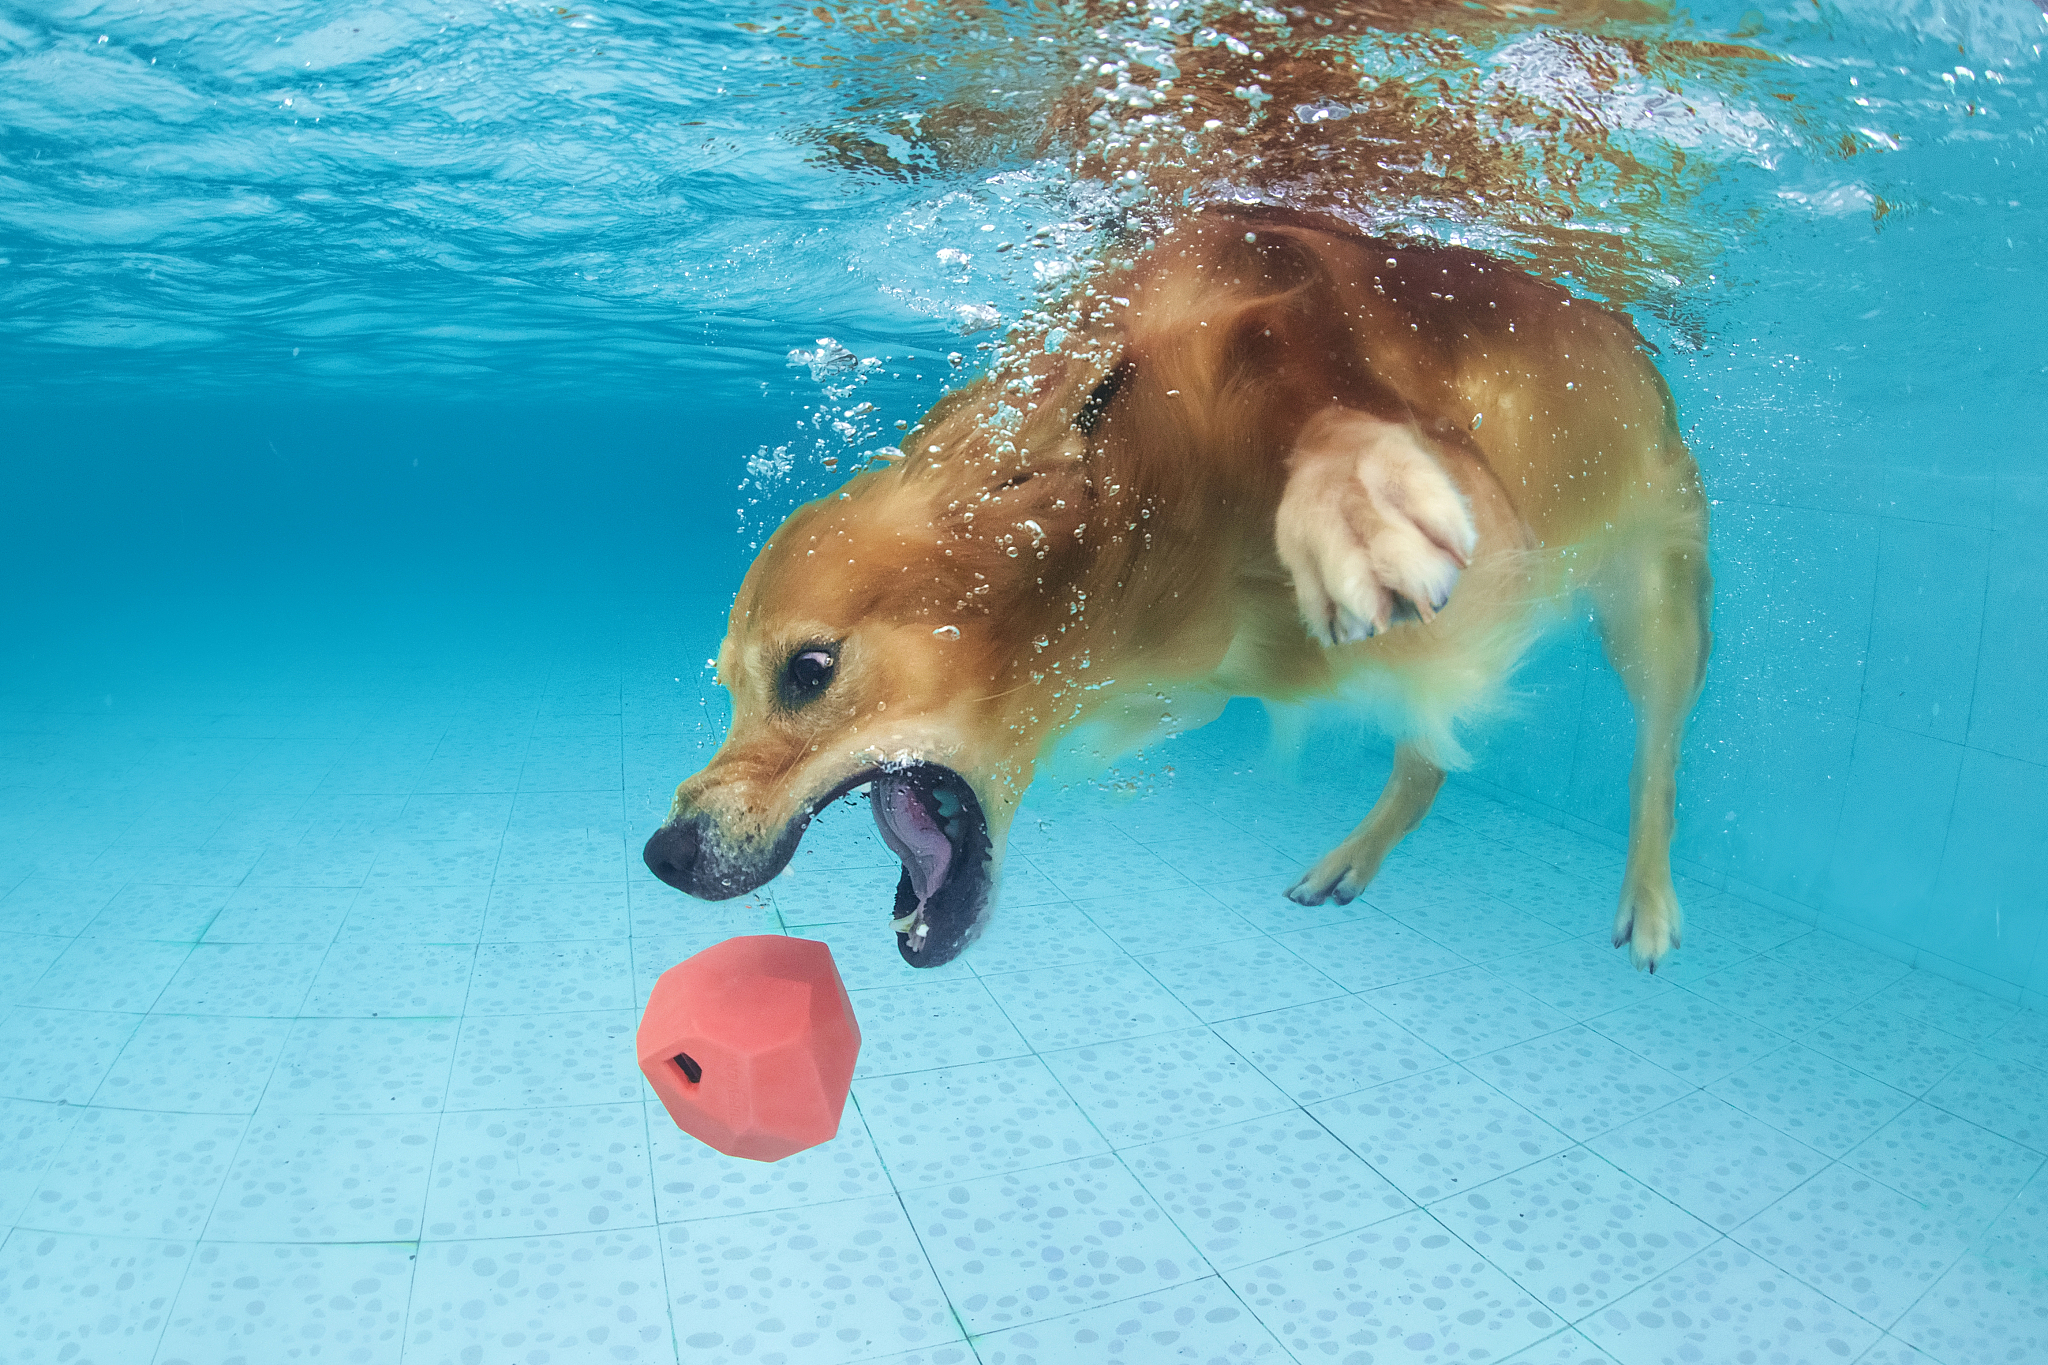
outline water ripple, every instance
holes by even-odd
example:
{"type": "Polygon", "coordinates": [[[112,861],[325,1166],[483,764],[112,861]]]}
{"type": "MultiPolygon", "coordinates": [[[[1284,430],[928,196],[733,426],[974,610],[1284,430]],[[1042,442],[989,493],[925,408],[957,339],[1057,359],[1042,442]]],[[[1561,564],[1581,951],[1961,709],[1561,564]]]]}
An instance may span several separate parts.
{"type": "MultiPolygon", "coordinates": [[[[76,3],[0,8],[0,333],[7,387],[118,386],[135,391],[403,383],[659,391],[681,384],[736,393],[793,345],[825,332],[936,358],[1055,281],[1167,178],[1133,189],[1105,161],[1047,131],[1158,104],[1152,82],[1195,61],[1276,63],[1335,51],[1307,13],[1155,0],[1140,14],[1112,5],[737,5],[715,14],[647,3],[567,7],[419,0],[357,6],[201,3],[155,10],[76,3]],[[1079,64],[1121,54],[1134,75],[1109,78],[1079,64]]],[[[1377,226],[1487,244],[1614,294],[1686,291],[1701,263],[1783,223],[1848,217],[1871,222],[1956,201],[1960,145],[2037,149],[2046,123],[2038,78],[2044,21],[2031,3],[1926,3],[1796,16],[1646,19],[1643,6],[1566,5],[1544,21],[1476,5],[1326,5],[1361,88],[1316,90],[1273,113],[1304,137],[1382,137],[1396,96],[1482,123],[1487,154],[1531,169],[1524,184],[1482,186],[1420,134],[1380,150],[1370,204],[1350,206],[1377,226]],[[1546,218],[1563,166],[1586,212],[1546,218]]]]}

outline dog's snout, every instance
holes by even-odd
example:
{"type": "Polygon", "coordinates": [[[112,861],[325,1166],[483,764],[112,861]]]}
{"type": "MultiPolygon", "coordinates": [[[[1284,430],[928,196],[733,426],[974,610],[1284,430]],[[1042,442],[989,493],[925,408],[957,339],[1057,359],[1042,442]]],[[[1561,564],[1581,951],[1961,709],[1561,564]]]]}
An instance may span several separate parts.
{"type": "Polygon", "coordinates": [[[686,893],[701,895],[696,878],[703,841],[703,819],[701,815],[672,821],[658,829],[647,841],[643,853],[644,862],[659,880],[686,893]]]}

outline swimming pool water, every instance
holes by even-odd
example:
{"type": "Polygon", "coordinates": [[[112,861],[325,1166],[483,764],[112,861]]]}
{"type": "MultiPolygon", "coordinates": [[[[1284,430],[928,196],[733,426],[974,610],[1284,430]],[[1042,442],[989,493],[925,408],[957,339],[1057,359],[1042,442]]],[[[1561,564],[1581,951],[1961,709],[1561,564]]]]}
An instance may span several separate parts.
{"type": "Polygon", "coordinates": [[[1581,242],[1580,292],[1623,300],[1658,349],[1713,498],[1717,647],[1680,776],[1684,947],[1652,978],[1606,943],[1621,861],[1628,713],[1588,625],[1568,620],[1517,677],[1515,713],[1470,738],[1476,757],[1360,902],[1304,909],[1278,893],[1371,804],[1385,745],[1329,722],[1280,747],[1249,704],[1087,782],[1042,783],[1017,826],[991,932],[943,970],[906,969],[881,925],[897,870],[858,799],[823,814],[788,872],[748,899],[707,906],[655,882],[637,854],[727,715],[705,665],[754,542],[982,361],[1020,311],[1115,238],[1123,197],[1026,137],[1082,53],[1139,52],[1151,23],[1275,26],[1282,13],[1211,5],[686,11],[393,3],[352,11],[54,6],[0,13],[0,1101],[0,1362],[156,1365],[675,1362],[1856,1362],[2019,1365],[2048,1358],[2048,653],[2048,465],[2043,448],[2043,14],[2027,3],[1564,13],[1362,44],[1374,71],[1466,99],[1487,80],[1602,125],[1658,178],[1588,181],[1609,198],[1570,229],[1419,192],[1351,207],[1375,224],[1547,260],[1581,242]],[[840,1137],[772,1167],[722,1158],[677,1133],[635,1070],[630,1033],[655,975],[710,942],[763,931],[829,943],[866,1036],[840,1137]],[[1630,66],[1648,39],[1739,45],[1697,67],[1630,66]]]}

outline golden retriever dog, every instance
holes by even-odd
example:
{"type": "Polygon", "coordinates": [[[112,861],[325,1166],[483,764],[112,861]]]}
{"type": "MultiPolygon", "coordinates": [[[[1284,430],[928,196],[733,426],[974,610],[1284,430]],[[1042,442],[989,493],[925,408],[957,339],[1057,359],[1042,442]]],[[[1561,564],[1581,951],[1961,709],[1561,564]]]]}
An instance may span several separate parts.
{"type": "Polygon", "coordinates": [[[1391,780],[1364,821],[1285,892],[1303,905],[1358,896],[1461,759],[1455,729],[1486,710],[1533,639],[1575,594],[1588,596],[1637,716],[1628,855],[1612,937],[1652,970],[1679,941],[1680,911],[1669,869],[1679,742],[1708,657],[1707,506],[1665,385],[1627,319],[1471,250],[1391,244],[1313,215],[1260,209],[1195,211],[1081,288],[1071,318],[933,407],[893,460],[795,512],[763,546],[739,590],[716,664],[735,705],[731,732],[706,768],[684,782],[644,858],[662,881],[709,900],[744,894],[780,872],[824,803],[866,785],[881,836],[904,863],[892,917],[902,958],[919,967],[949,962],[984,928],[1011,819],[1035,771],[1064,733],[1093,724],[1121,743],[1213,717],[1230,696],[1368,704],[1398,738],[1391,780]]]}

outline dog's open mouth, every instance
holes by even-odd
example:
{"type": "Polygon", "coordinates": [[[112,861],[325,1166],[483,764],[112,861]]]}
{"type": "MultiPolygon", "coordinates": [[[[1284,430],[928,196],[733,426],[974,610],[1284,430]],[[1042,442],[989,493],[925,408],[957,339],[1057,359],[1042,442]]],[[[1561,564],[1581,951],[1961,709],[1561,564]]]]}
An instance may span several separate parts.
{"type": "Polygon", "coordinates": [[[913,966],[932,967],[951,961],[981,929],[991,887],[989,833],[983,811],[969,784],[950,769],[931,763],[917,763],[880,772],[869,789],[873,813],[882,838],[903,863],[892,919],[902,957],[913,966]]]}

